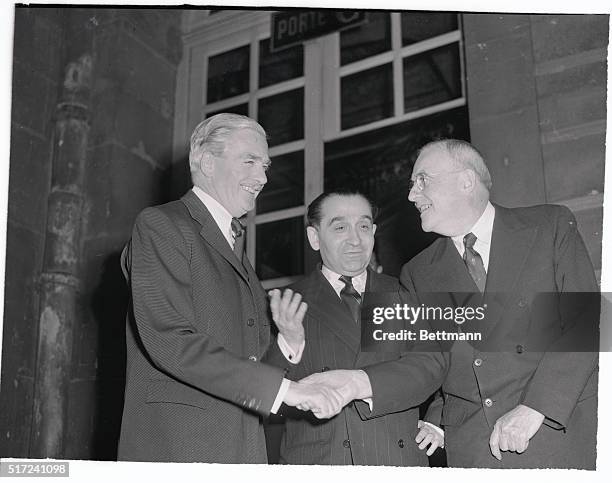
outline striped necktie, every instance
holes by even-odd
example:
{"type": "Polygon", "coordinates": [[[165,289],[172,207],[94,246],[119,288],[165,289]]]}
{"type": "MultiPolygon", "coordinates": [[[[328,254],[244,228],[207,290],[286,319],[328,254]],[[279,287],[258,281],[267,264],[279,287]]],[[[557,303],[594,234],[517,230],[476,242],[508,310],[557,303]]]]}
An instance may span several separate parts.
{"type": "Polygon", "coordinates": [[[472,278],[476,284],[480,292],[484,292],[486,284],[486,276],[487,276],[481,256],[473,247],[477,238],[474,234],[470,232],[463,239],[465,250],[463,256],[464,262],[472,278]]]}
{"type": "Polygon", "coordinates": [[[341,281],[346,285],[340,292],[340,296],[343,301],[348,307],[353,317],[353,320],[359,325],[360,319],[361,297],[353,285],[351,276],[342,275],[339,279],[341,281]]]}

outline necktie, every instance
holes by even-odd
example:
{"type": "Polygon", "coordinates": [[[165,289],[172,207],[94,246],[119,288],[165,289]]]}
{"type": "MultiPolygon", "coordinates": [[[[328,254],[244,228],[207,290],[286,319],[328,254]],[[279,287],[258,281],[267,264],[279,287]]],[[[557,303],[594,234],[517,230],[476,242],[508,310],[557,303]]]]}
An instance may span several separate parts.
{"type": "Polygon", "coordinates": [[[486,273],[482,259],[480,255],[473,247],[477,238],[473,233],[468,233],[463,239],[465,250],[463,256],[464,263],[465,263],[471,276],[481,292],[484,292],[486,283],[486,273]]]}
{"type": "Polygon", "coordinates": [[[232,218],[231,225],[232,234],[234,239],[234,243],[233,250],[239,260],[242,262],[244,252],[245,242],[245,229],[241,223],[237,218],[232,218]]]}
{"type": "Polygon", "coordinates": [[[340,296],[343,301],[348,307],[353,317],[353,320],[359,325],[360,319],[360,312],[361,296],[354,287],[352,283],[352,277],[343,275],[338,279],[346,285],[340,292],[340,296]]]}

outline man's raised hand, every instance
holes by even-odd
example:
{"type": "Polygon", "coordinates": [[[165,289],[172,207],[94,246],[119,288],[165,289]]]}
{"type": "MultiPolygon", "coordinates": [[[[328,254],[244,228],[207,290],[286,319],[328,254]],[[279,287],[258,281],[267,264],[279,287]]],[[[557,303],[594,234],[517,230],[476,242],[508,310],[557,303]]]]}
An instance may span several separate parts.
{"type": "Polygon", "coordinates": [[[280,289],[274,289],[268,292],[270,299],[270,306],[273,319],[280,333],[284,337],[285,341],[289,344],[296,350],[305,340],[304,330],[302,322],[307,309],[307,304],[302,301],[301,293],[295,293],[290,289],[285,289],[282,295],[280,289]]]}

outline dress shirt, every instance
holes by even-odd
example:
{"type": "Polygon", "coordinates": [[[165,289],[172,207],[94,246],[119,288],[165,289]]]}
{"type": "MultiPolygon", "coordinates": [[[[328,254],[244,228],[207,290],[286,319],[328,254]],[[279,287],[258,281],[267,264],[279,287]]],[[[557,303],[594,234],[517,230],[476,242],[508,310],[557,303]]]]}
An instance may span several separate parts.
{"type": "MultiPolygon", "coordinates": [[[[322,265],[321,271],[324,276],[328,281],[340,299],[341,297],[340,292],[345,288],[345,283],[340,280],[341,275],[334,272],[324,265],[322,265]]],[[[362,297],[365,289],[367,278],[367,270],[363,270],[365,271],[356,276],[352,277],[352,282],[355,289],[362,297]]]]}
{"type": "Polygon", "coordinates": [[[234,238],[231,227],[232,215],[218,201],[198,187],[194,185],[193,191],[207,208],[230,246],[233,250],[234,238]]]}
{"type": "MultiPolygon", "coordinates": [[[[231,227],[232,216],[218,201],[195,185],[192,190],[209,211],[231,248],[233,251],[234,239],[231,227]]],[[[271,408],[271,413],[276,414],[289,388],[290,381],[284,377],[278,393],[271,408]]],[[[283,349],[279,340],[279,346],[283,349]]]]}
{"type": "Polygon", "coordinates": [[[464,236],[471,232],[477,237],[474,248],[482,258],[483,264],[486,272],[488,272],[488,268],[490,251],[492,234],[495,212],[493,205],[488,201],[485,209],[478,220],[467,232],[451,238],[461,257],[463,257],[465,249],[463,240],[464,236]]]}

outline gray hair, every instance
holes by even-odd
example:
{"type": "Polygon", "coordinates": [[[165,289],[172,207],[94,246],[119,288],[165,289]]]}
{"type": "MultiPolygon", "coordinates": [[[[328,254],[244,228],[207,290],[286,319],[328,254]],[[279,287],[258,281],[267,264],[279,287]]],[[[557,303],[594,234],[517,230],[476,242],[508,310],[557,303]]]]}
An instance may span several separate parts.
{"type": "Polygon", "coordinates": [[[239,129],[252,129],[259,133],[265,138],[267,137],[266,133],[262,126],[254,120],[246,116],[230,113],[219,113],[199,123],[194,130],[190,139],[190,152],[189,156],[190,170],[192,173],[198,169],[197,163],[201,154],[205,152],[209,152],[216,156],[221,155],[225,148],[225,141],[232,132],[239,129]]]}
{"type": "Polygon", "coordinates": [[[462,167],[473,170],[477,175],[484,186],[489,190],[492,188],[492,182],[490,174],[482,155],[476,148],[467,141],[455,139],[442,139],[428,143],[420,149],[419,154],[435,149],[445,149],[451,158],[462,167]]]}

